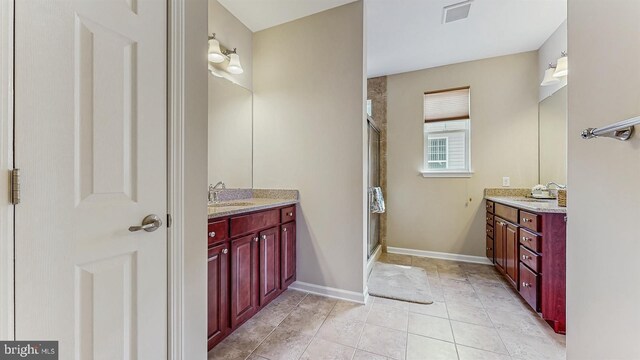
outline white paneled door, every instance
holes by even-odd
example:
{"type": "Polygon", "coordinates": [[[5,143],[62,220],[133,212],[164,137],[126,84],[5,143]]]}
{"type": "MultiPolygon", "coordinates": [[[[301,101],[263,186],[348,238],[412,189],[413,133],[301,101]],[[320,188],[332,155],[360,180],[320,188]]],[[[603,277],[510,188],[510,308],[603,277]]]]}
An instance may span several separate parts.
{"type": "Polygon", "coordinates": [[[166,0],[17,0],[15,4],[15,166],[21,169],[22,201],[15,210],[15,328],[17,339],[60,341],[60,359],[166,359],[167,325],[167,281],[166,90],[166,0]],[[164,223],[156,230],[131,232],[128,227],[140,224],[149,214],[157,214],[164,223]]]}

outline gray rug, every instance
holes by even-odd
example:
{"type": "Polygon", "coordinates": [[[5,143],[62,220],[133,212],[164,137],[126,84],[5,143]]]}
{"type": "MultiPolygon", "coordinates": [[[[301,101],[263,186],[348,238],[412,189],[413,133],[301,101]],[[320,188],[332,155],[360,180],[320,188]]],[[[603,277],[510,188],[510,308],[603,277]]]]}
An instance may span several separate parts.
{"type": "Polygon", "coordinates": [[[405,301],[424,304],[432,304],[433,300],[426,271],[422,268],[384,263],[376,262],[374,266],[368,281],[368,290],[370,295],[380,297],[405,301]]]}

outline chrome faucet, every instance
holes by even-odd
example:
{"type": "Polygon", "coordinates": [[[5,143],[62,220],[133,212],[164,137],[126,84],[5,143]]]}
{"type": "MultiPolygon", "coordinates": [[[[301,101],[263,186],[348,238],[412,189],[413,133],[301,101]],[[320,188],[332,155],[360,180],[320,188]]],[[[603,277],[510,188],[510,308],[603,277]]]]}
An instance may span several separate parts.
{"type": "Polygon", "coordinates": [[[557,183],[552,181],[552,182],[547,183],[546,188],[549,189],[549,186],[554,185],[555,185],[557,189],[566,189],[566,185],[560,184],[557,183]]]}
{"type": "Polygon", "coordinates": [[[211,204],[211,202],[216,202],[218,201],[217,196],[218,198],[218,191],[215,190],[219,188],[222,189],[226,189],[226,185],[225,185],[224,181],[220,181],[215,185],[210,184],[208,190],[208,200],[211,204]]]}

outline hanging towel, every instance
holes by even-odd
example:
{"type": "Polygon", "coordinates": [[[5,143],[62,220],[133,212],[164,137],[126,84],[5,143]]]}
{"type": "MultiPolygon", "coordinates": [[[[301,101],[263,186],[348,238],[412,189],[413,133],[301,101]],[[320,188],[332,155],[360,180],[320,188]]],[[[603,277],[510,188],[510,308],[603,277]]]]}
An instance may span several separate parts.
{"type": "Polygon", "coordinates": [[[373,213],[385,213],[385,205],[383,196],[382,191],[380,187],[373,187],[369,189],[370,203],[370,211],[373,213]]]}

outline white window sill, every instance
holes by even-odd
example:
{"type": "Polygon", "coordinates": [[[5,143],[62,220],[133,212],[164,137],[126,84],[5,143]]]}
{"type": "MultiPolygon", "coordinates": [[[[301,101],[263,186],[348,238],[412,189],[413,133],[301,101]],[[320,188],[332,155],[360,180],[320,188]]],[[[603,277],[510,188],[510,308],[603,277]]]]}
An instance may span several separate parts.
{"type": "Polygon", "coordinates": [[[456,171],[452,172],[442,171],[434,172],[436,171],[421,171],[422,176],[426,178],[469,178],[473,176],[474,171],[456,171]]]}

